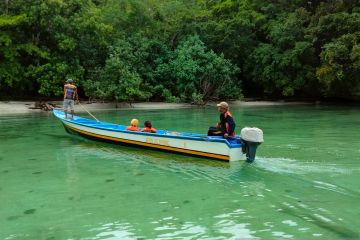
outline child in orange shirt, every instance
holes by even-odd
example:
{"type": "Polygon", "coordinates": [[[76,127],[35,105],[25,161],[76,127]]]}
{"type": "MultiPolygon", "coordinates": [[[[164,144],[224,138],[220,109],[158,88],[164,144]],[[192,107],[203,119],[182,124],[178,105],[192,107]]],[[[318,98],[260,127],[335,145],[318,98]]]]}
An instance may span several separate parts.
{"type": "Polygon", "coordinates": [[[126,128],[126,130],[133,131],[139,131],[139,128],[137,127],[138,125],[138,120],[136,119],[132,119],[131,121],[131,125],[126,128]]]}
{"type": "Polygon", "coordinates": [[[158,131],[154,128],[152,128],[152,125],[150,121],[145,121],[144,125],[145,127],[140,131],[142,132],[146,132],[155,133],[158,131]]]}

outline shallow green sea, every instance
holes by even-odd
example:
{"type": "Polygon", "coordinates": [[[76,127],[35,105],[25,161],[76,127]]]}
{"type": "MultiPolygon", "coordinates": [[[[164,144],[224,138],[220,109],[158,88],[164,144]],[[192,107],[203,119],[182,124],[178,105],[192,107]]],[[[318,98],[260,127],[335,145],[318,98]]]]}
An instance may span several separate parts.
{"type": "MultiPolygon", "coordinates": [[[[43,239],[47,240],[68,239],[360,239],[360,107],[314,106],[273,106],[269,107],[248,107],[232,109],[237,125],[237,134],[242,126],[257,126],[264,130],[265,143],[259,147],[255,163],[235,162],[231,163],[95,142],[66,133],[60,122],[49,113],[0,116],[0,239],[43,239]]],[[[99,111],[94,113],[100,120],[126,124],[135,116],[141,121],[151,120],[155,128],[179,131],[206,133],[208,127],[219,119],[215,108],[190,108],[192,109],[99,111]]]]}

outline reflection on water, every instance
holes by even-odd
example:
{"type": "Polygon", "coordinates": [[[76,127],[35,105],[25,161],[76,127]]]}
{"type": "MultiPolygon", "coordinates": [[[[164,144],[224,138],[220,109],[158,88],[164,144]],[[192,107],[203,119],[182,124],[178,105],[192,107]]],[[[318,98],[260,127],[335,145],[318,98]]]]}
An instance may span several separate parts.
{"type": "MultiPolygon", "coordinates": [[[[360,209],[356,207],[360,199],[360,187],[358,183],[360,142],[355,141],[359,136],[355,119],[360,119],[360,110],[323,107],[267,107],[232,109],[238,126],[248,125],[262,127],[267,141],[259,147],[257,161],[253,164],[238,162],[230,163],[136,148],[95,142],[67,134],[57,120],[49,115],[25,115],[20,117],[8,116],[0,118],[0,239],[287,239],[359,239],[360,219],[360,209]]],[[[177,131],[203,132],[218,119],[216,109],[200,109],[100,112],[98,117],[110,122],[127,123],[130,118],[140,116],[140,120],[151,119],[155,127],[177,131]],[[171,112],[164,119],[164,111],[171,112]]]]}

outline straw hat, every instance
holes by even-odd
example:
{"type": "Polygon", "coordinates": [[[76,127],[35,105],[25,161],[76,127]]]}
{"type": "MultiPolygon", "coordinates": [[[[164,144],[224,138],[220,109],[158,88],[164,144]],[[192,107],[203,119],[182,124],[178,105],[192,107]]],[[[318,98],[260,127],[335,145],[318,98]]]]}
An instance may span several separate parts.
{"type": "Polygon", "coordinates": [[[220,107],[225,109],[229,109],[229,106],[227,102],[219,102],[221,103],[217,104],[217,107],[220,107]]]}

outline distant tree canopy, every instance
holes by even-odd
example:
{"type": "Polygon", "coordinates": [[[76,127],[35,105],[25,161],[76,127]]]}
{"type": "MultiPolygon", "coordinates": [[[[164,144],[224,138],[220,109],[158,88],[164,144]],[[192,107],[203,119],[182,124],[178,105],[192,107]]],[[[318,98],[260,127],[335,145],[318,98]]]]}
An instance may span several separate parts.
{"type": "Polygon", "coordinates": [[[349,0],[313,1],[296,0],[292,1],[240,0],[200,0],[194,1],[182,0],[178,1],[148,0],[137,1],[129,0],[9,0],[0,2],[0,96],[18,97],[29,96],[61,96],[64,81],[71,77],[83,91],[83,97],[90,97],[94,99],[124,101],[153,100],[174,102],[183,101],[198,103],[213,99],[238,99],[247,95],[282,97],[331,97],[360,99],[360,2],[349,0]]]}

